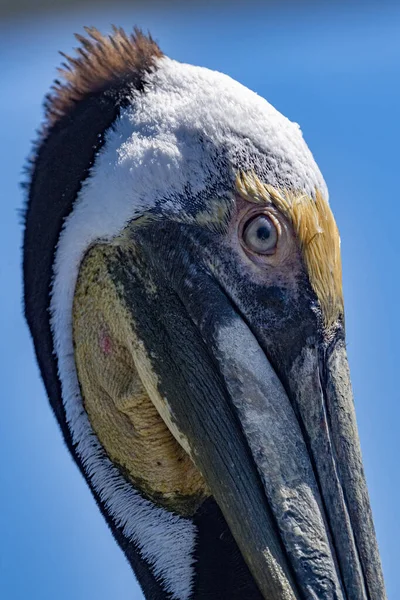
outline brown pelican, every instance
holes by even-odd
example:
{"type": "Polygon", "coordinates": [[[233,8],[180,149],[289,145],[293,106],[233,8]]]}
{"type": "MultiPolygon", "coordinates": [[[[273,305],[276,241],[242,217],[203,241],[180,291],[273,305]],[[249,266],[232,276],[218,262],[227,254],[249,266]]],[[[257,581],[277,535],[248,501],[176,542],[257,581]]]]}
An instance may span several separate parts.
{"type": "Polygon", "coordinates": [[[148,599],[384,600],[385,592],[359,445],[345,346],[339,234],[329,205],[327,188],[299,129],[263,99],[221,73],[176,62],[163,55],[154,41],[137,30],[129,36],[117,28],[109,38],[89,28],[75,58],[68,58],[45,104],[45,121],[32,163],[24,243],[25,309],[43,379],[63,436],[115,537],[130,562],[148,599]]]}

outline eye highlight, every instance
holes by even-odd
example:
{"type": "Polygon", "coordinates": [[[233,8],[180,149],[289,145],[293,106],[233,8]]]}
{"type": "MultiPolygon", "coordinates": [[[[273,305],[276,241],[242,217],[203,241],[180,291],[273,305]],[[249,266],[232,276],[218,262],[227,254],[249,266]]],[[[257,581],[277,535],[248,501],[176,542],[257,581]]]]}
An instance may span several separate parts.
{"type": "Polygon", "coordinates": [[[276,226],[270,218],[265,213],[254,217],[248,221],[244,227],[242,236],[243,238],[243,242],[247,248],[253,252],[260,254],[273,254],[275,251],[278,239],[278,234],[276,226]]]}

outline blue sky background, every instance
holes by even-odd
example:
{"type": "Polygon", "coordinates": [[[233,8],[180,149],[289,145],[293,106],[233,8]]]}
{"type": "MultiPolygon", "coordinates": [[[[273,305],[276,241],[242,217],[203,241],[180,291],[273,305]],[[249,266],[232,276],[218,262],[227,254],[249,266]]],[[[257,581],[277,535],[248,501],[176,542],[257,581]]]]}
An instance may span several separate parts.
{"type": "Polygon", "coordinates": [[[0,23],[0,168],[1,172],[0,297],[0,366],[2,379],[0,433],[0,598],[7,600],[124,600],[142,598],[130,569],[97,510],[87,488],[64,447],[40,380],[28,332],[22,317],[20,255],[22,230],[16,213],[24,201],[19,185],[23,165],[41,117],[41,101],[56,74],[59,49],[69,52],[74,44],[72,33],[92,24],[107,32],[112,22],[130,29],[134,23],[150,30],[165,52],[174,58],[225,72],[262,95],[288,117],[300,123],[305,136],[328,182],[333,208],[341,231],[348,348],[363,454],[389,599],[398,599],[400,469],[399,465],[399,429],[400,405],[398,375],[400,367],[398,306],[400,290],[399,265],[400,7],[389,3],[325,4],[281,8],[243,3],[191,8],[186,5],[152,8],[103,7],[81,12],[42,14],[0,23]]]}

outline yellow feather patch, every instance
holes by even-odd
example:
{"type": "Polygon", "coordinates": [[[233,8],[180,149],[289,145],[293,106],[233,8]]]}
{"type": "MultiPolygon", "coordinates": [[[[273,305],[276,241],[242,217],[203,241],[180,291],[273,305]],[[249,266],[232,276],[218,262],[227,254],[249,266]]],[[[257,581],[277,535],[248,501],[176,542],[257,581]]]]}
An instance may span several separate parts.
{"type": "Polygon", "coordinates": [[[343,312],[342,276],[340,250],[340,237],[334,217],[328,203],[317,189],[315,200],[306,194],[287,190],[278,190],[271,186],[262,182],[254,173],[241,173],[236,176],[236,187],[239,194],[248,201],[265,205],[268,201],[275,206],[291,223],[300,245],[311,284],[319,300],[327,327],[331,326],[343,312]]]}

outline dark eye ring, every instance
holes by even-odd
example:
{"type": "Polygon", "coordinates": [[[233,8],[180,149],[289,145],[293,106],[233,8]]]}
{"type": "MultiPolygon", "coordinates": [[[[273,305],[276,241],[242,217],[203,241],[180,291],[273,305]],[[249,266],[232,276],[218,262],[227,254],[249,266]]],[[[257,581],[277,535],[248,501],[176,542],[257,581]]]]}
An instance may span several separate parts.
{"type": "Polygon", "coordinates": [[[276,227],[272,220],[265,214],[261,214],[250,219],[245,225],[243,231],[243,241],[246,247],[253,252],[260,254],[273,254],[275,251],[278,239],[278,232],[276,227]]]}

